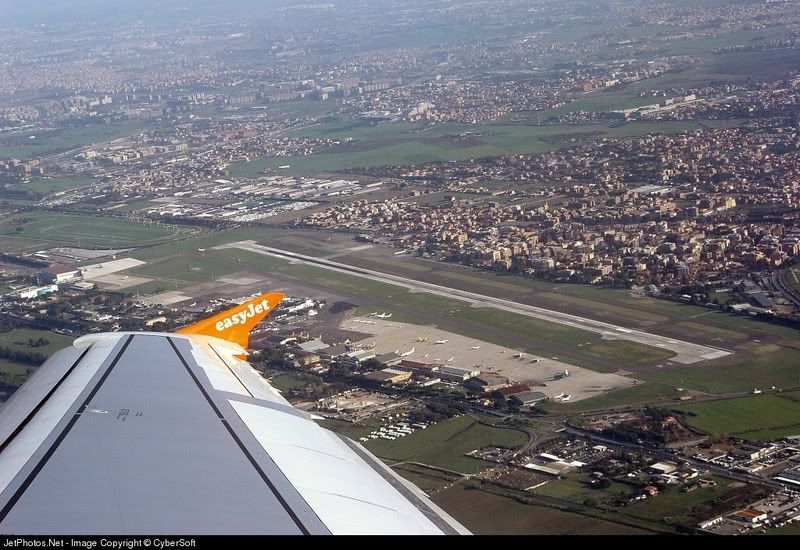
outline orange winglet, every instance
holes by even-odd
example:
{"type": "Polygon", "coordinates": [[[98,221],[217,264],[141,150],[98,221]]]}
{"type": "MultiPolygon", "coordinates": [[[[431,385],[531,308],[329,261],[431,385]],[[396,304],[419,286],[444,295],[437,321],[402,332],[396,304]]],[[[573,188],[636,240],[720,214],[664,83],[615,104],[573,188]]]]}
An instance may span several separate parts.
{"type": "Polygon", "coordinates": [[[285,297],[284,293],[266,293],[233,308],[224,311],[214,316],[177,330],[177,334],[191,334],[211,336],[233,342],[245,348],[249,346],[249,334],[254,327],[274,309],[278,306],[285,297]]]}

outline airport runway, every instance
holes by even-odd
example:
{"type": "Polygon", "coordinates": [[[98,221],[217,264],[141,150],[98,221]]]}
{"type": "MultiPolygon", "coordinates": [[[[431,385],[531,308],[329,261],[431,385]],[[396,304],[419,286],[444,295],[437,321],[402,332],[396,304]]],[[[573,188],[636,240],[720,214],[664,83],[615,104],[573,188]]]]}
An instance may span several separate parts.
{"type": "Polygon", "coordinates": [[[578,316],[502,299],[415,280],[359,267],[353,267],[349,265],[261,245],[254,241],[242,241],[214,247],[218,249],[236,248],[252,252],[310,264],[327,269],[370,279],[407,288],[413,291],[425,292],[470,303],[474,307],[487,306],[600,334],[605,338],[626,340],[673,351],[677,355],[669,360],[683,364],[691,364],[706,360],[716,359],[732,354],[733,351],[691,343],[578,316]]]}

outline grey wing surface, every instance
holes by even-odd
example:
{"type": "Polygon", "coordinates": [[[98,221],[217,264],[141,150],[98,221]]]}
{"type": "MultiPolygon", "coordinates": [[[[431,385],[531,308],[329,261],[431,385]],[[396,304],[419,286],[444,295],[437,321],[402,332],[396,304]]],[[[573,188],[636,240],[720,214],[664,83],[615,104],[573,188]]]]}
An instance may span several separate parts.
{"type": "Polygon", "coordinates": [[[238,358],[243,349],[218,338],[160,333],[107,333],[79,338],[72,346],[55,354],[13,395],[0,412],[0,533],[14,534],[468,534],[467,530],[358,444],[320,427],[304,412],[294,408],[247,363],[238,358]]]}

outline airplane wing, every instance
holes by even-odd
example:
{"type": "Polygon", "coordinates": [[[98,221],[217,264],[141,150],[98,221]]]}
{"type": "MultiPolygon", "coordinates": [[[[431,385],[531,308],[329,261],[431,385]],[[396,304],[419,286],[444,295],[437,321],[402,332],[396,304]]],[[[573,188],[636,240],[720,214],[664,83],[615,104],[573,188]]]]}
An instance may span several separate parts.
{"type": "Polygon", "coordinates": [[[247,336],[251,328],[280,302],[281,294],[267,294],[177,333],[122,332],[85,335],[54,355],[13,395],[0,412],[0,533],[18,534],[469,534],[466,529],[356,442],[318,426],[307,413],[294,408],[245,361],[247,336]]]}

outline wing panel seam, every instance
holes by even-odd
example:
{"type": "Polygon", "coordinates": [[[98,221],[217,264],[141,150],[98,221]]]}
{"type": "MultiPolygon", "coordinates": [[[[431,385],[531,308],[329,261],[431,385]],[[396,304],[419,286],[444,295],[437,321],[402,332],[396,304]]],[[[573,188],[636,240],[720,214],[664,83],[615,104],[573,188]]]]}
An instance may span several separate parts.
{"type": "Polygon", "coordinates": [[[20,434],[38,412],[44,405],[60,387],[84,358],[91,348],[91,346],[84,350],[78,358],[52,388],[20,423],[17,427],[6,439],[0,446],[0,453],[5,450],[10,443],[20,434]]]}
{"type": "Polygon", "coordinates": [[[253,467],[294,522],[300,531],[305,535],[311,534],[303,523],[266,474],[230,425],[216,404],[201,383],[175,344],[172,338],[166,338],[184,367],[204,397],[236,443],[253,467]]]}
{"type": "Polygon", "coordinates": [[[97,393],[125,352],[134,337],[130,335],[122,346],[110,365],[103,374],[77,411],[72,416],[67,425],[62,431],[24,481],[11,497],[0,512],[0,523],[4,520],[50,459],[63,441],[72,429],[83,411],[97,393]]]}

